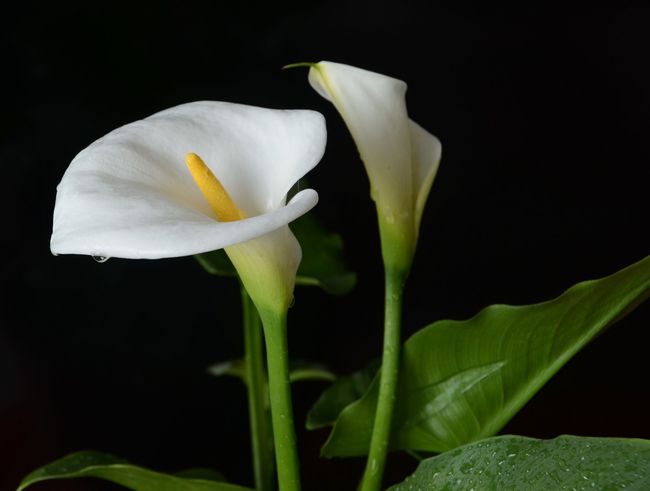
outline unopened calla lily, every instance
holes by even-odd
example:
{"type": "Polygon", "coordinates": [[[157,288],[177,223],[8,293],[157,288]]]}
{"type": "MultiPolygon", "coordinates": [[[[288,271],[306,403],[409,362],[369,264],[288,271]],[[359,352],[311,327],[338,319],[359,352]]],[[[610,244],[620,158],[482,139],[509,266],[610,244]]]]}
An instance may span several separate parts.
{"type": "Polygon", "coordinates": [[[347,65],[324,61],[309,65],[309,82],[320,95],[332,102],[341,115],[353,137],[365,166],[370,181],[372,198],[376,203],[385,273],[385,302],[384,335],[377,407],[373,423],[373,429],[365,471],[359,489],[363,491],[378,491],[381,487],[384,467],[388,451],[400,360],[402,301],[404,284],[409,273],[416,247],[423,210],[440,162],[441,148],[439,140],[408,117],[405,97],[407,86],[402,80],[347,65]]]}
{"type": "Polygon", "coordinates": [[[439,140],[408,117],[405,96],[407,85],[403,81],[359,68],[337,63],[324,61],[310,65],[309,82],[320,95],[332,102],[343,118],[355,141],[370,180],[372,198],[376,203],[381,230],[384,261],[401,269],[408,269],[416,246],[422,213],[440,162],[441,148],[439,140]]]}
{"type": "Polygon", "coordinates": [[[275,110],[222,102],[195,102],[174,107],[119,128],[93,143],[74,158],[58,186],[50,250],[56,254],[86,254],[91,256],[154,259],[189,255],[226,248],[258,307],[281,308],[290,301],[301,252],[300,246],[286,224],[313,208],[318,198],[315,190],[303,189],[286,204],[286,195],[295,182],[318,163],[324,151],[326,132],[322,116],[318,112],[303,110],[275,110]],[[195,155],[216,177],[243,215],[241,219],[227,221],[218,219],[208,198],[188,168],[187,155],[195,155]]]}

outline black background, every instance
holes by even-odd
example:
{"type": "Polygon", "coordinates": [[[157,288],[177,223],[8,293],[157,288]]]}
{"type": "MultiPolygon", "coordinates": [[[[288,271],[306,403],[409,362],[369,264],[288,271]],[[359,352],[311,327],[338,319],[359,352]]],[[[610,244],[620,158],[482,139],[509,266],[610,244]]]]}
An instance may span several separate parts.
{"type": "MultiPolygon", "coordinates": [[[[283,64],[324,59],[356,65],[407,80],[410,116],[442,139],[443,161],[428,203],[405,307],[405,335],[438,318],[467,318],[489,303],[530,303],[555,297],[574,282],[606,275],[649,254],[648,167],[650,160],[650,74],[648,63],[650,9],[631,2],[592,3],[588,8],[484,5],[375,1],[351,2],[246,3],[137,2],[88,7],[28,5],[3,15],[1,32],[3,87],[0,123],[2,262],[0,309],[0,489],[12,489],[27,472],[70,451],[89,448],[115,453],[142,465],[169,471],[192,466],[215,466],[235,482],[251,484],[245,392],[237,380],[210,378],[205,366],[241,354],[237,287],[230,281],[208,277],[191,258],[150,261],[111,260],[101,265],[86,257],[51,257],[48,246],[56,185],[74,154],[113,128],[177,104],[205,98],[281,108],[314,108],[326,114],[329,133],[327,153],[309,179],[322,198],[315,213],[346,240],[346,257],[360,276],[356,291],[344,298],[329,297],[316,289],[300,288],[290,315],[290,349],[296,357],[321,361],[340,373],[357,369],[380,352],[382,275],[373,207],[368,198],[368,184],[351,139],[334,109],[307,85],[305,70],[281,71],[283,64]]],[[[648,379],[649,305],[644,305],[578,355],[503,430],[542,438],[563,434],[650,437],[648,379]]],[[[327,433],[299,431],[306,490],[351,489],[364,461],[318,460],[318,449],[327,433]]],[[[293,388],[298,425],[324,385],[305,382],[293,388]]],[[[117,488],[93,480],[40,485],[36,489],[96,490],[117,488]]],[[[394,455],[388,479],[395,481],[414,467],[409,457],[394,455]]]]}

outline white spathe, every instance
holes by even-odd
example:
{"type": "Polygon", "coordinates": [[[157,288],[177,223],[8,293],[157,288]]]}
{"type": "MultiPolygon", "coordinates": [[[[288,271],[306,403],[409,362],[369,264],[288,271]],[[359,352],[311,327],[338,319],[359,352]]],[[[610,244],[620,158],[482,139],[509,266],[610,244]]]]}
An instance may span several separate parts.
{"type": "Polygon", "coordinates": [[[156,259],[191,255],[225,248],[258,308],[284,309],[291,300],[297,267],[301,259],[301,248],[286,224],[307,212],[317,203],[318,195],[313,189],[301,190],[286,204],[286,194],[295,183],[318,163],[324,152],[326,140],[325,122],[321,114],[307,110],[275,110],[223,102],[205,101],[176,106],[115,130],[93,143],[74,158],[57,189],[51,249],[54,254],[80,254],[105,257],[156,259]],[[229,222],[219,222],[185,166],[185,156],[191,152],[198,154],[221,182],[236,204],[250,218],[229,222]]]}
{"type": "Polygon", "coordinates": [[[152,259],[190,255],[215,250],[246,241],[278,229],[305,213],[317,203],[317,193],[310,189],[302,190],[286,205],[286,194],[296,181],[315,166],[323,155],[326,139],[324,119],[318,112],[304,110],[275,110],[230,103],[205,101],[181,105],[162,111],[144,119],[118,128],[95,142],[78,154],[67,169],[57,189],[51,249],[54,254],[83,254],[95,256],[152,259]],[[190,152],[198,153],[223,184],[235,202],[250,218],[232,222],[217,222],[209,205],[198,189],[185,165],[185,155],[190,152]]]}
{"type": "Polygon", "coordinates": [[[441,144],[437,138],[409,119],[405,99],[407,85],[403,81],[373,72],[347,65],[325,61],[310,66],[309,82],[320,95],[332,102],[344,120],[355,141],[370,180],[372,197],[376,203],[380,218],[388,229],[396,229],[392,235],[407,242],[406,247],[415,247],[423,210],[440,162],[441,144]]]}

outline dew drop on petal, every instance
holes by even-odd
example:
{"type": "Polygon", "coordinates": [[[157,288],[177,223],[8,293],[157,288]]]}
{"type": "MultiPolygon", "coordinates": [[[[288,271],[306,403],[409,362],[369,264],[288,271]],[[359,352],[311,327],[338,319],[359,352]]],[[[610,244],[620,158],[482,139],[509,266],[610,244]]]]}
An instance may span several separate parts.
{"type": "Polygon", "coordinates": [[[104,256],[92,256],[93,260],[98,263],[104,263],[110,259],[110,257],[104,256]]]}

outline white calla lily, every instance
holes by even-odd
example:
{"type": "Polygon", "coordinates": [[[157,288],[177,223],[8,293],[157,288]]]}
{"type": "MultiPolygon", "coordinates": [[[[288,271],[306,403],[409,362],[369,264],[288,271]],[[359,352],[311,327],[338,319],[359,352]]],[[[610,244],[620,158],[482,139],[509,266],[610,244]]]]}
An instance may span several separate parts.
{"type": "Polygon", "coordinates": [[[438,139],[408,118],[405,97],[407,86],[403,81],[351,66],[325,61],[310,65],[309,82],[320,95],[332,102],[341,115],[353,137],[365,166],[371,185],[371,194],[377,209],[386,279],[384,337],[377,406],[366,466],[359,489],[363,491],[376,491],[381,488],[384,464],[387,456],[399,369],[402,298],[404,283],[410,269],[417,242],[423,210],[440,162],[441,146],[438,139]]]}
{"type": "Polygon", "coordinates": [[[348,65],[324,61],[311,65],[308,81],[320,95],[332,102],[343,118],[354,139],[363,161],[371,184],[371,195],[377,206],[382,236],[382,245],[384,260],[408,269],[415,249],[423,210],[440,162],[441,145],[438,139],[408,118],[405,96],[407,85],[403,81],[348,65]]]}
{"type": "Polygon", "coordinates": [[[92,256],[151,259],[184,256],[226,248],[254,300],[259,303],[262,288],[277,295],[271,302],[289,303],[301,254],[300,246],[286,224],[305,213],[316,204],[318,197],[314,190],[308,189],[298,192],[288,204],[285,197],[295,182],[318,163],[324,152],[326,133],[323,116],[316,112],[305,110],[275,110],[222,102],[195,102],[174,107],[114,130],[79,153],[67,169],[57,190],[51,249],[54,254],[84,254],[92,256]],[[221,183],[246,218],[233,221],[218,221],[213,210],[186,167],[185,159],[190,152],[199,155],[221,183]]]}

